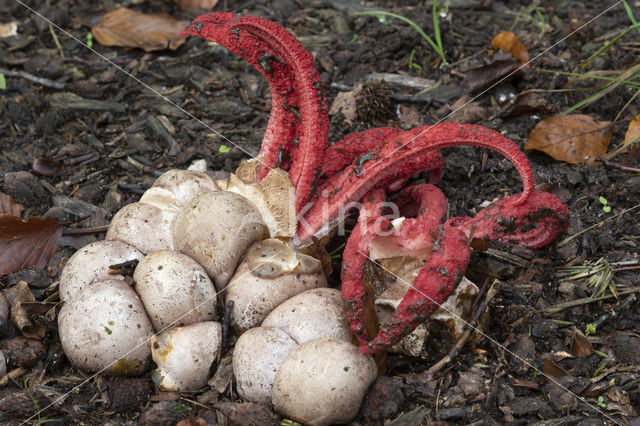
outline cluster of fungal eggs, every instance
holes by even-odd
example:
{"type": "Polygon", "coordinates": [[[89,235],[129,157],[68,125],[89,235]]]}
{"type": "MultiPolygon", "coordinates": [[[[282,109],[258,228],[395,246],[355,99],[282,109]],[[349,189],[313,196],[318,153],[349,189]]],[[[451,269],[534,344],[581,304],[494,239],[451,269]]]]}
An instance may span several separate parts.
{"type": "Polygon", "coordinates": [[[327,288],[321,264],[316,258],[298,252],[281,240],[263,237],[295,228],[274,217],[272,196],[264,195],[270,184],[282,177],[271,176],[262,187],[241,181],[234,175],[223,181],[213,181],[205,172],[170,170],[159,177],[137,203],[127,205],[114,216],[105,240],[92,243],[76,252],[69,260],[60,277],[60,297],[64,304],[58,316],[59,334],[64,351],[73,365],[88,372],[104,372],[110,374],[141,374],[153,360],[157,366],[151,377],[161,390],[196,390],[205,386],[220,355],[222,327],[216,320],[216,300],[233,301],[232,324],[244,332],[237,341],[233,354],[233,368],[239,395],[245,400],[272,403],[279,413],[305,423],[322,424],[349,421],[356,413],[366,390],[376,377],[377,369],[372,358],[361,353],[350,342],[351,338],[338,290],[327,288]],[[132,282],[110,267],[137,260],[132,282]]]}

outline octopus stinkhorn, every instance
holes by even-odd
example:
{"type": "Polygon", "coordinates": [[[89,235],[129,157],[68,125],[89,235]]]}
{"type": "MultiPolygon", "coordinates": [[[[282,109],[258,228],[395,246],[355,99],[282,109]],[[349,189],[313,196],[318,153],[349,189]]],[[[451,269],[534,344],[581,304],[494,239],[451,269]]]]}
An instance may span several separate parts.
{"type": "Polygon", "coordinates": [[[352,331],[362,352],[375,353],[385,350],[409,333],[430,315],[451,293],[464,273],[469,260],[469,241],[472,235],[537,248],[552,242],[568,225],[568,208],[552,194],[535,190],[533,174],[528,160],[515,144],[497,132],[477,125],[447,123],[420,127],[407,131],[390,127],[376,128],[349,135],[329,147],[328,139],[329,119],[322,81],[310,55],[292,35],[279,25],[263,18],[222,13],[213,13],[198,18],[182,33],[214,41],[248,61],[268,80],[272,94],[272,111],[258,158],[262,162],[256,177],[262,179],[271,167],[286,170],[296,191],[296,207],[299,218],[295,242],[301,244],[327,231],[338,219],[342,207],[349,203],[360,201],[362,206],[357,224],[348,240],[343,257],[341,292],[352,331]],[[521,176],[523,189],[521,193],[503,199],[480,211],[473,217],[456,217],[444,221],[448,203],[437,186],[445,164],[438,149],[460,145],[471,145],[496,151],[512,162],[521,176]],[[381,239],[387,247],[396,247],[399,252],[416,250],[428,253],[425,264],[391,320],[370,340],[365,325],[366,294],[363,283],[363,268],[372,243],[381,239]],[[383,216],[380,207],[389,192],[399,191],[419,204],[419,215],[396,226],[383,216]],[[403,188],[414,174],[429,170],[430,183],[403,188]]]}

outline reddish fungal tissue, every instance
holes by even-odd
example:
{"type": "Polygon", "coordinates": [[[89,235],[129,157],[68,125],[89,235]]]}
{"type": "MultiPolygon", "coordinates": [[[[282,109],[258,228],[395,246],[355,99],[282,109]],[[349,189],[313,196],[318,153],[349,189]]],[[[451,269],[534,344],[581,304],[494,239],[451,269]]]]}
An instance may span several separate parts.
{"type": "Polygon", "coordinates": [[[353,201],[363,203],[358,221],[347,242],[343,255],[342,278],[342,295],[350,325],[361,351],[368,353],[384,351],[404,337],[428,317],[451,293],[464,273],[470,257],[469,241],[471,237],[497,240],[537,248],[550,243],[568,227],[568,208],[552,194],[535,190],[530,164],[517,145],[497,132],[477,125],[448,123],[420,127],[406,131],[390,127],[376,128],[348,135],[330,147],[328,141],[329,119],[322,81],[311,56],[289,32],[277,24],[262,18],[224,13],[213,13],[198,18],[181,34],[198,36],[216,42],[251,63],[268,81],[272,94],[272,110],[259,155],[264,163],[257,177],[263,178],[271,166],[286,169],[296,192],[296,209],[302,217],[298,227],[297,241],[303,243],[335,221],[342,207],[353,201]],[[366,299],[363,280],[363,268],[370,245],[377,236],[375,229],[391,231],[392,225],[377,206],[386,200],[386,193],[400,191],[407,197],[413,198],[420,206],[417,217],[405,219],[390,237],[401,248],[431,248],[425,264],[392,318],[372,340],[367,334],[364,315],[366,299]],[[443,222],[447,208],[446,198],[436,186],[444,170],[444,160],[438,149],[463,145],[479,147],[496,151],[513,163],[522,179],[523,192],[505,198],[479,211],[474,217],[455,217],[443,222]],[[428,170],[431,182],[402,189],[413,175],[428,170]]]}

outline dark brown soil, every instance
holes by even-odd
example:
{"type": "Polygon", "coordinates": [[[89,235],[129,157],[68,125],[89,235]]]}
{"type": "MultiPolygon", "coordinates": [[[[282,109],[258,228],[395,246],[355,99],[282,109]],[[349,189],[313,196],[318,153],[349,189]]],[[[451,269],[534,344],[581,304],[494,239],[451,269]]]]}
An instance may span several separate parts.
{"type": "MultiPolygon", "coordinates": [[[[561,248],[553,246],[536,251],[490,243],[494,251],[475,254],[467,275],[486,292],[490,287],[498,291],[477,321],[478,330],[452,361],[431,374],[427,370],[449,352],[452,343],[438,339],[422,359],[389,354],[387,373],[372,386],[354,423],[408,425],[425,423],[488,424],[640,424],[640,305],[635,297],[640,283],[640,230],[637,206],[640,200],[639,160],[628,153],[613,157],[614,164],[569,165],[538,152],[528,151],[539,184],[565,201],[571,211],[570,230],[562,238],[581,233],[561,248]],[[589,297],[592,292],[585,281],[560,279],[559,268],[603,259],[614,265],[619,298],[579,302],[564,309],[552,309],[557,305],[589,297]],[[597,324],[595,334],[582,338],[588,324],[597,324]],[[605,213],[598,197],[605,197],[612,212],[605,213]],[[579,345],[586,346],[588,356],[580,357],[579,345]]],[[[234,170],[240,160],[258,151],[270,112],[268,84],[248,64],[221,48],[192,37],[176,51],[146,52],[93,45],[111,64],[40,19],[16,0],[0,0],[0,23],[18,21],[19,36],[0,40],[0,71],[22,72],[44,80],[35,81],[7,74],[5,90],[0,90],[0,189],[25,207],[21,217],[57,216],[67,229],[104,226],[119,208],[136,200],[161,172],[204,158],[210,170],[234,170]],[[194,116],[185,115],[147,88],[155,89],[194,116]],[[75,107],[61,93],[74,93],[85,101],[75,107]],[[33,165],[35,158],[54,161],[33,165]],[[221,144],[232,149],[220,154],[221,144]]],[[[351,124],[340,114],[332,116],[330,139],[337,142],[346,134],[378,126],[411,127],[443,120],[462,95],[461,83],[468,70],[490,63],[491,39],[501,31],[514,31],[536,60],[531,68],[487,89],[474,92],[476,104],[456,112],[455,119],[496,129],[522,146],[536,123],[568,108],[594,92],[550,90],[566,89],[570,77],[541,70],[572,71],[612,37],[602,37],[631,24],[621,4],[576,33],[571,33],[605,10],[607,2],[559,0],[540,3],[545,29],[530,2],[454,0],[440,22],[447,66],[414,29],[398,20],[379,21],[375,16],[356,14],[360,11],[384,9],[410,18],[432,35],[431,3],[412,1],[300,0],[222,1],[215,9],[267,17],[290,29],[317,60],[330,106],[340,90],[363,84],[372,73],[393,73],[434,80],[441,84],[417,102],[406,99],[419,90],[392,83],[372,88],[360,102],[357,119],[351,124]],[[547,108],[507,117],[500,103],[527,89],[541,89],[547,108]]],[[[8,370],[24,369],[0,385],[0,423],[49,421],[60,424],[174,424],[187,418],[185,424],[277,424],[279,420],[269,407],[241,403],[229,382],[194,394],[170,395],[155,392],[149,375],[133,379],[88,376],[70,366],[61,353],[54,316],[41,315],[32,319],[46,327],[46,337],[8,370]],[[31,396],[25,391],[24,380],[38,383],[31,396]]],[[[467,148],[445,150],[447,166],[441,187],[450,201],[450,215],[472,215],[483,201],[519,191],[520,181],[513,167],[498,156],[467,148]]],[[[4,290],[25,279],[38,301],[50,296],[63,264],[75,250],[105,234],[63,235],[59,249],[44,270],[25,270],[1,277],[4,290]]],[[[611,150],[622,142],[629,121],[640,112],[635,86],[623,85],[580,111],[598,120],[614,121],[611,150]],[[631,100],[620,118],[617,113],[631,100]]],[[[84,42],[88,29],[77,22],[98,8],[113,9],[115,2],[31,1],[28,5],[84,42]]],[[[640,33],[631,32],[580,72],[625,69],[637,62],[640,33]]],[[[188,20],[193,18],[166,0],[121,3],[146,13],[165,12],[188,20]]],[[[596,87],[600,82],[588,79],[570,87],[596,87]]],[[[11,338],[10,325],[0,338],[11,338]]]]}

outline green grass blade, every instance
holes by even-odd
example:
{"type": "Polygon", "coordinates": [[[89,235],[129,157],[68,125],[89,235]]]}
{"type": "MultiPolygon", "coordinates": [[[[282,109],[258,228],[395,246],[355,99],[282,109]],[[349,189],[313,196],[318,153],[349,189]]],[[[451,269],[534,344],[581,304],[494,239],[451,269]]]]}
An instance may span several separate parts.
{"type": "Polygon", "coordinates": [[[628,1],[624,0],[622,1],[626,12],[632,24],[637,25],[638,23],[634,16],[633,12],[630,6],[627,2],[628,1]]]}
{"type": "Polygon", "coordinates": [[[623,37],[627,34],[634,29],[640,28],[640,23],[634,23],[634,24],[622,30],[620,34],[615,37],[592,55],[586,60],[579,65],[579,67],[584,68],[589,64],[596,58],[615,44],[623,37]]]}
{"type": "Polygon", "coordinates": [[[447,63],[444,57],[443,51],[443,47],[441,37],[439,25],[439,14],[437,8],[437,4],[438,4],[437,0],[433,0],[432,16],[434,28],[434,35],[435,41],[439,48],[439,53],[443,60],[444,64],[447,63]]]}

